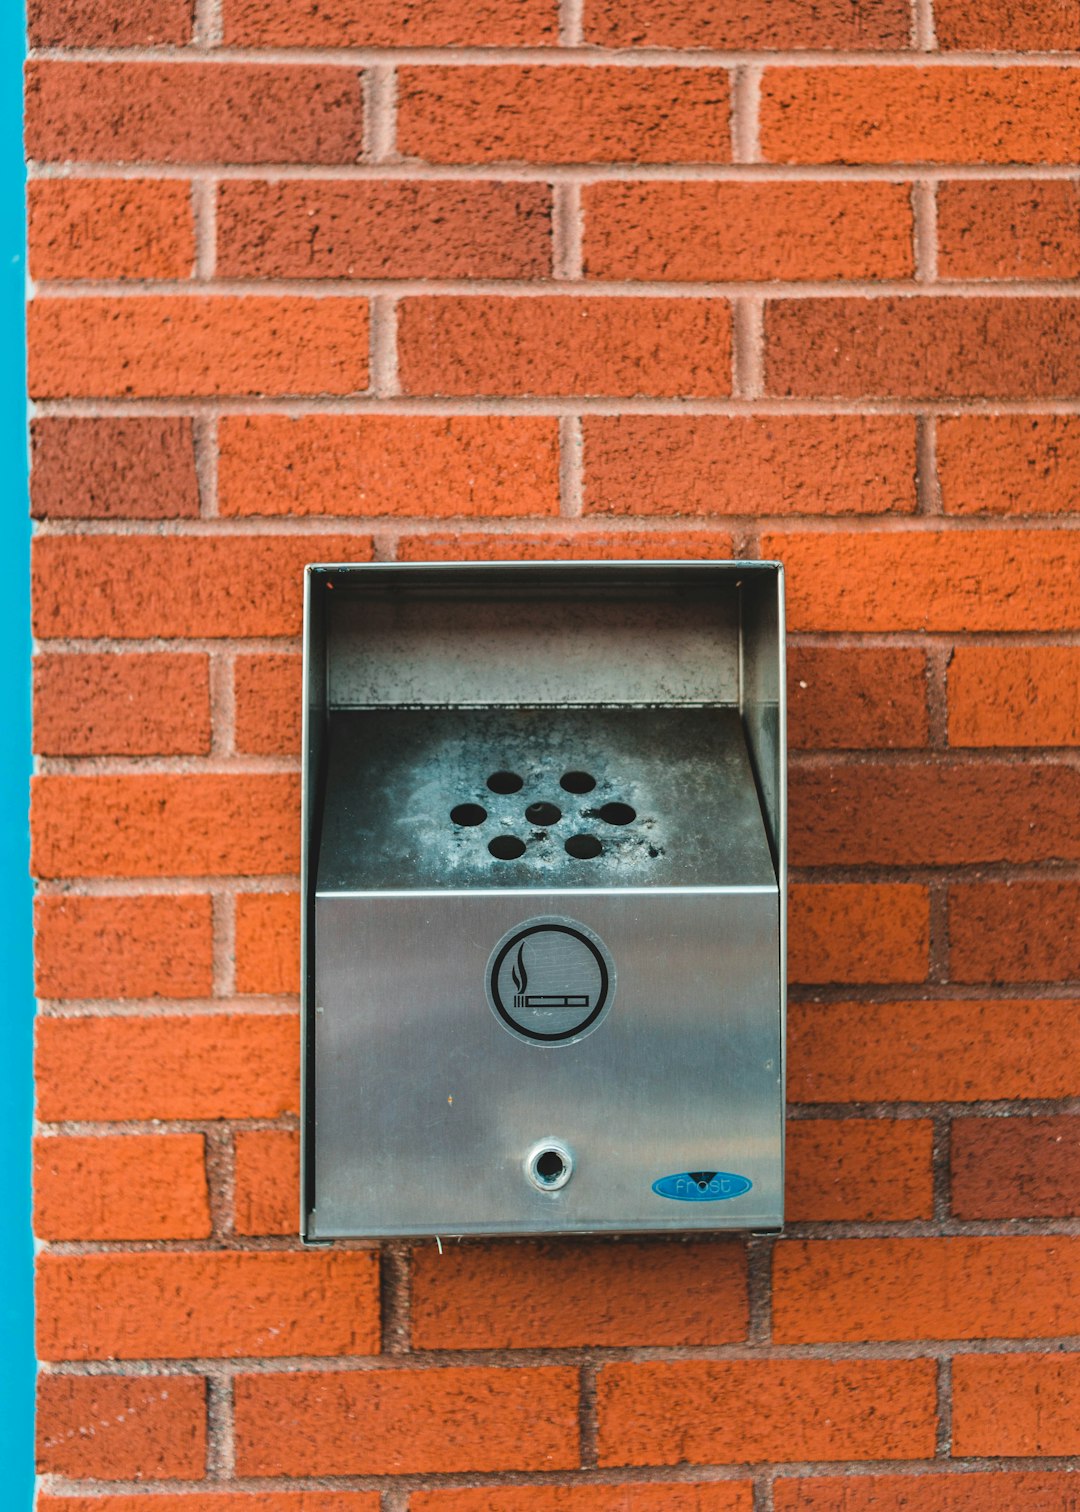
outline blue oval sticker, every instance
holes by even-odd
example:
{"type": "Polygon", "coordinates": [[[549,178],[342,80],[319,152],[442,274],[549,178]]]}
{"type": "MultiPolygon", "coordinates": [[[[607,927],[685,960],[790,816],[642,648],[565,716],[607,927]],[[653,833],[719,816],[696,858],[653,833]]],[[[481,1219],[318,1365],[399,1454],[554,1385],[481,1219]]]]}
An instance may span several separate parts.
{"type": "Polygon", "coordinates": [[[729,1199],[743,1195],[752,1189],[752,1181],[742,1175],[716,1171],[696,1171],[665,1176],[653,1183],[652,1190],[658,1195],[668,1199],[691,1202],[709,1202],[729,1199]]]}

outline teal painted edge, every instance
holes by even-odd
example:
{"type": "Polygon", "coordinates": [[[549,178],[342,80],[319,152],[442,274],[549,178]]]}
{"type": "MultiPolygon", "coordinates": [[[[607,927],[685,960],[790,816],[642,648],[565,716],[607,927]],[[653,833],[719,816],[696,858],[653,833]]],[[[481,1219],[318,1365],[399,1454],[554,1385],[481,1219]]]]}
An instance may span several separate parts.
{"type": "Polygon", "coordinates": [[[25,364],[25,176],[22,139],[22,68],[26,51],[23,0],[2,0],[0,7],[0,305],[5,338],[1,349],[0,430],[7,482],[0,497],[0,556],[3,578],[0,594],[0,952],[5,990],[0,1006],[0,1062],[8,1081],[0,1104],[0,1168],[5,1182],[5,1217],[0,1255],[0,1445],[5,1506],[31,1508],[34,1483],[33,1444],[34,1366],[32,1303],[33,1244],[31,1234],[30,1149],[33,1103],[32,1062],[33,1006],[32,937],[32,891],[29,877],[28,788],[30,769],[30,632],[28,464],[25,364]]]}

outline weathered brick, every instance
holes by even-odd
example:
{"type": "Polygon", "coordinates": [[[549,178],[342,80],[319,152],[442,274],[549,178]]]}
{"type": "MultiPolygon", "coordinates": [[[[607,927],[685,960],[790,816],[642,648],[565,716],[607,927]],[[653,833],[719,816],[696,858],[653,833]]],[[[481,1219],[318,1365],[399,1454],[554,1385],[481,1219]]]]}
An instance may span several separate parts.
{"type": "Polygon", "coordinates": [[[34,1145],[34,1231],[41,1239],[83,1241],[201,1239],[209,1237],[211,1229],[203,1135],[199,1134],[36,1138],[34,1145]]]}
{"type": "Polygon", "coordinates": [[[915,509],[915,424],[909,416],[675,416],[617,415],[584,418],[585,513],[652,515],[752,514],[756,516],[912,513],[915,509]]]}
{"type": "Polygon", "coordinates": [[[1062,51],[1080,48],[1080,17],[1070,0],[935,0],[935,27],[938,46],[943,48],[985,51],[1062,51]]]}
{"type": "Polygon", "coordinates": [[[213,933],[211,901],[208,896],[87,897],[64,895],[38,897],[35,906],[37,992],[43,998],[105,999],[110,998],[185,998],[210,996],[213,985],[213,933]]]}
{"type": "Polygon", "coordinates": [[[412,1269],[412,1347],[419,1349],[483,1349],[714,1345],[744,1341],[749,1320],[745,1248],[737,1242],[602,1241],[454,1247],[441,1254],[433,1245],[414,1250],[412,1269]]]}
{"type": "Polygon", "coordinates": [[[236,987],[239,992],[259,994],[294,994],[300,991],[300,900],[296,892],[263,894],[243,893],[236,898],[236,987]]]}
{"type": "Polygon", "coordinates": [[[299,1183],[299,1135],[291,1131],[269,1130],[239,1130],[235,1136],[235,1168],[234,1223],[237,1234],[258,1236],[296,1233],[300,1206],[299,1183]]]}
{"type": "Polygon", "coordinates": [[[33,869],[40,877],[274,874],[295,872],[299,866],[299,780],[291,773],[266,774],[144,774],[120,776],[48,776],[35,779],[32,825],[33,869]]]}
{"type": "Polygon", "coordinates": [[[937,462],[944,512],[963,515],[1000,514],[1034,515],[1074,512],[1080,487],[1080,416],[1026,415],[970,415],[942,416],[937,423],[937,462]]]}
{"type": "Polygon", "coordinates": [[[668,67],[525,66],[402,67],[398,73],[398,146],[406,156],[447,163],[484,163],[509,161],[573,163],[729,162],[729,75],[725,69],[668,67]]]}
{"type": "Polygon", "coordinates": [[[715,396],[731,392],[731,315],[726,300],[688,299],[549,297],[526,298],[488,295],[467,297],[425,296],[403,299],[399,308],[400,377],[404,392],[456,395],[513,394],[715,396]]]}
{"type": "Polygon", "coordinates": [[[37,1025],[36,1083],[38,1116],[43,1122],[245,1118],[274,1118],[299,1109],[299,1027],[296,1015],[222,1013],[195,1015],[39,1018],[37,1025]]]}
{"type": "Polygon", "coordinates": [[[800,299],[768,301],[765,312],[765,387],[768,395],[849,398],[875,397],[918,398],[1073,397],[1080,393],[1080,301],[1068,298],[946,297],[911,297],[800,299]]]}
{"type": "Polygon", "coordinates": [[[1068,279],[1080,274],[1080,186],[1070,181],[999,180],[995,181],[945,181],[937,187],[938,268],[940,277],[960,279],[1068,279]]]}
{"type": "Polygon", "coordinates": [[[104,398],[241,395],[350,394],[364,390],[368,382],[368,301],[351,297],[139,296],[35,299],[28,308],[31,392],[35,398],[64,397],[104,398]]]}
{"type": "Polygon", "coordinates": [[[578,1461],[578,1371],[565,1367],[493,1368],[465,1367],[423,1371],[400,1369],[333,1374],[240,1375],[235,1382],[237,1473],[242,1476],[313,1475],[320,1476],[502,1470],[553,1470],[575,1468],[578,1461]]]}
{"type": "Polygon", "coordinates": [[[788,1055],[788,1096],[798,1103],[941,1101],[1076,1097],[1080,1092],[1080,1008],[1075,1001],[952,1001],[887,1003],[792,1003],[789,1010],[788,1055]]]}
{"type": "Polygon", "coordinates": [[[90,654],[45,654],[34,659],[34,746],[41,754],[79,756],[110,754],[140,755],[207,754],[210,748],[211,726],[208,658],[203,655],[165,653],[121,655],[111,652],[90,654]]]}
{"type": "Polygon", "coordinates": [[[290,0],[223,0],[224,41],[229,45],[261,47],[350,47],[536,46],[557,41],[557,0],[486,0],[479,5],[462,0],[342,0],[332,7],[316,6],[298,7],[290,0]]]}
{"type": "Polygon", "coordinates": [[[1075,1477],[1068,1472],[994,1472],[922,1473],[916,1475],[779,1478],[774,1484],[774,1505],[777,1512],[903,1512],[1077,1512],[1075,1477]]]}
{"type": "Polygon", "coordinates": [[[1051,67],[828,67],[820,68],[775,68],[764,71],[760,112],[760,136],[763,161],[798,163],[1070,163],[1075,157],[1075,145],[1080,127],[1080,90],[1073,70],[1051,67]]]}
{"type": "Polygon", "coordinates": [[[28,156],[33,160],[121,163],[276,163],[335,164],[355,161],[362,148],[363,110],[360,72],[354,67],[235,63],[56,61],[32,61],[27,68],[26,139],[28,156]]]}
{"type": "Polygon", "coordinates": [[[37,1467],[40,1473],[61,1475],[73,1479],[198,1481],[204,1476],[206,1456],[206,1389],[204,1379],[192,1376],[89,1377],[42,1374],[37,1379],[37,1467]]]}
{"type": "Polygon", "coordinates": [[[957,1456],[1074,1456],[1080,1453],[1080,1354],[958,1356],[953,1363],[953,1420],[952,1453],[957,1456]]]}
{"type": "Polygon", "coordinates": [[[857,6],[842,0],[822,0],[810,7],[796,0],[746,0],[736,7],[721,0],[585,0],[585,38],[590,43],[614,47],[632,46],[727,49],[836,49],[844,51],[908,47],[910,40],[910,15],[903,0],[861,0],[857,6]]]}
{"type": "Polygon", "coordinates": [[[128,536],[112,535],[39,537],[35,544],[35,633],[44,639],[69,636],[134,638],[184,636],[213,637],[296,636],[302,627],[303,567],[310,562],[370,561],[372,550],[369,536],[242,535],[205,536],[128,536]]]}
{"type": "Polygon", "coordinates": [[[194,255],[194,232],[190,184],[180,180],[34,179],[28,185],[29,272],[36,279],[183,279],[192,275],[194,255]]]}
{"type": "Polygon", "coordinates": [[[887,632],[896,630],[959,631],[1011,631],[1080,629],[1080,597],[1072,590],[1080,571],[1080,540],[1073,532],[1044,530],[912,531],[899,534],[880,532],[765,532],[760,547],[762,557],[783,559],[787,569],[787,611],[789,628],[796,630],[887,632]]]}
{"type": "Polygon", "coordinates": [[[195,0],[29,0],[27,11],[29,41],[32,47],[111,47],[183,44],[191,40],[195,0]]]}
{"type": "MultiPolygon", "coordinates": [[[[205,1491],[168,1493],[167,1506],[163,1509],[160,1493],[128,1493],[84,1496],[38,1495],[37,1512],[379,1512],[381,1502],[380,1493],[373,1491],[225,1491],[210,1489],[205,1491]]],[[[718,1502],[716,1512],[728,1512],[727,1505],[718,1502]]],[[[749,1512],[740,1506],[733,1505],[730,1512],[749,1512]]]]}
{"type": "Polygon", "coordinates": [[[410,1499],[411,1512],[751,1512],[753,1492],[749,1481],[728,1481],[697,1484],[679,1483],[657,1484],[623,1483],[607,1486],[591,1480],[588,1484],[499,1487],[486,1485],[481,1489],[459,1488],[414,1492],[410,1499]]]}
{"type": "Polygon", "coordinates": [[[870,648],[790,645],[787,654],[788,738],[792,749],[890,749],[921,748],[929,744],[929,727],[925,654],[919,650],[900,648],[870,648]]]}
{"type": "Polygon", "coordinates": [[[789,1121],[786,1131],[786,1217],[789,1222],[870,1222],[927,1219],[933,1216],[933,1126],[929,1120],[843,1119],[789,1121]]]}
{"type": "Polygon", "coordinates": [[[234,661],[234,695],[235,707],[234,738],[237,751],[253,754],[299,755],[301,741],[302,685],[302,660],[297,653],[239,655],[234,661]]]}
{"type": "Polygon", "coordinates": [[[948,896],[950,952],[948,969],[952,980],[960,982],[1065,982],[1080,977],[1080,937],[1075,924],[1080,915],[1080,883],[1049,880],[961,884],[950,886],[948,896]]]}
{"type": "Polygon", "coordinates": [[[602,1366],[598,1376],[599,1458],[600,1465],[718,1464],[768,1461],[902,1459],[929,1457],[933,1452],[935,1416],[935,1365],[931,1360],[841,1361],[802,1359],[742,1360],[635,1363],[602,1366]]]}
{"type": "Polygon", "coordinates": [[[551,187],[532,183],[397,181],[379,182],[226,180],[218,187],[218,274],[237,278],[537,278],[552,276],[551,187]]]}
{"type": "Polygon", "coordinates": [[[44,1254],[38,1261],[38,1349],[43,1359],[118,1359],[253,1356],[352,1356],[379,1352],[379,1259],[376,1251],[308,1252],[123,1253],[70,1255],[44,1254]]]}
{"type": "Polygon", "coordinates": [[[559,453],[557,420],[548,417],[328,415],[314,414],[296,418],[271,415],[224,417],[220,426],[219,489],[223,515],[323,515],[424,517],[554,515],[559,511],[559,453]]]}
{"type": "Polygon", "coordinates": [[[405,561],[466,560],[492,560],[691,559],[723,559],[731,556],[732,538],[729,532],[700,530],[677,533],[634,531],[604,533],[595,531],[570,534],[432,534],[403,536],[398,545],[398,559],[405,561]]]}
{"type": "Polygon", "coordinates": [[[793,884],[789,899],[789,980],[801,984],[923,982],[929,967],[929,893],[924,886],[912,884],[793,884]]]}
{"type": "Polygon", "coordinates": [[[599,279],[694,281],[904,278],[914,274],[910,186],[902,184],[776,181],[754,184],[715,182],[602,182],[584,186],[583,264],[586,276],[599,279]]]}
{"type": "Polygon", "coordinates": [[[962,1118],[951,1121],[951,1206],[954,1214],[961,1219],[982,1219],[1080,1216],[1080,1118],[1073,1116],[1045,1117],[1012,1117],[1004,1118],[962,1118]]]}
{"type": "Polygon", "coordinates": [[[1032,760],[1021,767],[1005,761],[981,761],[975,765],[940,759],[920,765],[865,764],[837,759],[828,766],[794,767],[791,774],[791,859],[794,866],[851,865],[934,865],[1005,861],[1080,860],[1080,768],[1032,760]]]}
{"type": "Polygon", "coordinates": [[[773,1337],[780,1344],[842,1341],[1051,1337],[1076,1333],[1080,1309],[1080,1240],[1068,1237],[951,1237],[944,1238],[805,1241],[781,1241],[774,1250],[772,1301],[773,1337]]]}
{"type": "Polygon", "coordinates": [[[199,502],[191,420],[177,417],[95,418],[36,418],[31,422],[32,470],[31,476],[32,512],[36,518],[166,518],[198,516],[199,502]]]}
{"type": "Polygon", "coordinates": [[[1080,745],[1080,648],[1069,646],[1042,646],[1030,647],[972,645],[955,648],[948,670],[949,740],[952,746],[1028,747],[1080,745]]]}

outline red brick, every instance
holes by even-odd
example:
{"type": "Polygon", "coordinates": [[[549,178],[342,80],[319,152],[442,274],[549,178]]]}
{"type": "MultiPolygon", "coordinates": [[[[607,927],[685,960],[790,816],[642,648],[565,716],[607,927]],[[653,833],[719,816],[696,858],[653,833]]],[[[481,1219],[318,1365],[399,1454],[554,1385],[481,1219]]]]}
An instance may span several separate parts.
{"type": "Polygon", "coordinates": [[[1080,1454],[1080,1354],[1054,1354],[1045,1355],[959,1356],[953,1361],[953,1419],[952,1454],[959,1456],[1072,1456],[1080,1454]]]}
{"type": "Polygon", "coordinates": [[[376,1251],[308,1252],[196,1252],[43,1255],[38,1262],[38,1345],[40,1358],[77,1360],[254,1356],[354,1356],[379,1352],[379,1259],[376,1251]]]}
{"type": "Polygon", "coordinates": [[[368,301],[349,298],[204,296],[125,296],[37,299],[29,304],[30,386],[34,397],[100,397],[104,398],[238,395],[351,394],[365,390],[368,380],[368,301]]]}
{"type": "Polygon", "coordinates": [[[791,775],[791,859],[794,866],[851,865],[940,865],[1003,861],[1080,860],[1080,768],[1030,760],[1022,766],[990,760],[968,765],[941,759],[925,765],[865,765],[855,761],[835,761],[827,767],[794,768],[791,775]]]}
{"type": "Polygon", "coordinates": [[[729,74],[719,68],[561,66],[527,66],[402,67],[398,74],[398,146],[403,154],[436,162],[468,164],[513,161],[544,163],[611,163],[726,162],[730,160],[729,74]]]}
{"type": "Polygon", "coordinates": [[[302,627],[303,567],[310,562],[370,561],[372,544],[368,536],[238,535],[205,536],[128,536],[112,535],[39,537],[35,545],[35,632],[41,637],[221,637],[296,636],[302,627]]]}
{"type": "Polygon", "coordinates": [[[1080,393],[1080,301],[1065,298],[935,297],[794,299],[767,302],[765,313],[766,392],[777,396],[939,398],[1074,396],[1080,393]]]}
{"type": "Polygon", "coordinates": [[[32,47],[112,47],[181,44],[191,41],[194,0],[30,0],[27,7],[29,40],[32,47]]]}
{"type": "Polygon", "coordinates": [[[720,0],[585,0],[585,41],[614,48],[631,46],[726,49],[836,49],[846,51],[877,48],[900,49],[910,45],[910,20],[908,8],[901,0],[862,0],[855,6],[844,0],[822,0],[810,7],[797,0],[753,0],[735,6],[720,0]]]}
{"type": "Polygon", "coordinates": [[[222,1013],[188,1016],[39,1018],[37,1025],[37,1115],[43,1122],[244,1118],[273,1118],[299,1109],[299,1027],[295,1015],[222,1013]]]}
{"type": "Polygon", "coordinates": [[[35,779],[32,831],[34,873],[39,877],[182,876],[218,876],[296,872],[299,866],[299,780],[292,773],[267,774],[149,774],[87,777],[49,776],[35,779]]]}
{"type": "Polygon", "coordinates": [[[294,653],[260,655],[239,655],[234,662],[235,723],[234,738],[237,751],[254,754],[298,755],[300,751],[302,699],[301,695],[302,669],[301,657],[294,653]]]}
{"type": "MultiPolygon", "coordinates": [[[[207,1491],[170,1494],[163,1508],[161,1495],[156,1493],[79,1496],[38,1495],[37,1512],[378,1512],[381,1504],[380,1493],[373,1491],[224,1491],[213,1489],[207,1491]]],[[[717,1503],[716,1512],[727,1512],[726,1504],[717,1503]]],[[[733,1506],[730,1512],[748,1512],[747,1508],[733,1506]]],[[[712,1512],[712,1507],[703,1505],[700,1512],[712,1512]]]]}
{"type": "Polygon", "coordinates": [[[925,1473],[904,1476],[810,1477],[777,1480],[774,1484],[774,1506],[777,1512],[1077,1512],[1075,1477],[1067,1472],[994,1472],[925,1473]]]}
{"type": "Polygon", "coordinates": [[[911,513],[915,510],[915,428],[912,416],[669,416],[621,415],[584,418],[585,512],[642,515],[813,515],[911,513]]]}
{"type": "Polygon", "coordinates": [[[199,491],[195,467],[192,422],[182,417],[152,417],[128,418],[40,418],[32,421],[32,512],[36,518],[159,518],[196,517],[199,512],[199,491]]]}
{"type": "Polygon", "coordinates": [[[229,45],[264,47],[353,47],[534,46],[557,41],[557,0],[486,0],[481,6],[458,0],[341,0],[332,7],[316,6],[297,7],[292,0],[224,0],[224,41],[229,45]]]}
{"type": "Polygon", "coordinates": [[[933,1217],[933,1127],[930,1120],[844,1119],[789,1121],[786,1134],[786,1217],[788,1222],[869,1222],[926,1219],[933,1217]]]}
{"type": "Polygon", "coordinates": [[[960,631],[1011,631],[1080,629],[1080,597],[1072,589],[1080,573],[1080,539],[1073,532],[1045,530],[914,530],[901,532],[764,533],[760,547],[762,558],[783,558],[787,569],[787,615],[790,630],[890,632],[895,630],[960,631]]]}
{"type": "Polygon", "coordinates": [[[405,536],[398,542],[398,559],[408,561],[460,560],[724,559],[732,554],[732,536],[726,532],[702,530],[674,534],[646,531],[609,533],[595,532],[537,535],[439,534],[405,536]]]}
{"type": "Polygon", "coordinates": [[[321,1476],[503,1470],[555,1470],[573,1468],[578,1464],[578,1375],[575,1369],[558,1367],[500,1369],[468,1367],[431,1370],[399,1369],[334,1374],[240,1375],[235,1384],[237,1471],[239,1476],[310,1475],[321,1476]]]}
{"type": "Polygon", "coordinates": [[[945,181],[937,187],[938,268],[940,277],[962,279],[1070,279],[1080,273],[1080,186],[1068,181],[945,181]]]}
{"type": "Polygon", "coordinates": [[[767,69],[763,78],[760,114],[762,160],[795,163],[1072,163],[1080,122],[1080,94],[1075,73],[1064,67],[828,67],[767,69]]]}
{"type": "Polygon", "coordinates": [[[597,394],[601,395],[720,396],[731,392],[731,315],[726,300],[688,299],[475,296],[458,298],[422,296],[403,300],[399,308],[400,373],[403,392],[457,395],[597,394]]]}
{"type": "Polygon", "coordinates": [[[299,1135],[290,1131],[266,1130],[239,1130],[235,1136],[235,1170],[234,1223],[237,1234],[255,1236],[293,1234],[297,1231],[300,1206],[299,1181],[299,1135]]]}
{"type": "Polygon", "coordinates": [[[935,1415],[935,1363],[929,1360],[833,1361],[810,1359],[736,1360],[610,1364],[601,1368],[598,1381],[599,1459],[600,1465],[707,1464],[771,1461],[901,1459],[929,1457],[933,1452],[935,1415]]]}
{"type": "Polygon", "coordinates": [[[793,1102],[905,1102],[1076,1097],[1080,1092],[1080,1003],[1066,1001],[991,1001],[792,1004],[789,1011],[788,1058],[788,1094],[793,1102]]]}
{"type": "Polygon", "coordinates": [[[1080,17],[1070,0],[935,0],[935,28],[938,47],[985,51],[1062,51],[1080,48],[1080,17]]]}
{"type": "Polygon", "coordinates": [[[889,749],[920,748],[929,744],[929,729],[925,654],[920,650],[900,648],[863,648],[795,645],[788,648],[788,742],[793,749],[889,749]]]}
{"type": "Polygon", "coordinates": [[[910,884],[795,884],[791,888],[789,904],[790,936],[788,970],[791,981],[802,984],[923,982],[926,978],[929,964],[929,894],[925,886],[910,884]]]}
{"type": "Polygon", "coordinates": [[[300,991],[300,902],[298,894],[290,892],[263,894],[242,893],[236,898],[236,987],[239,992],[259,994],[294,994],[300,991]]]}
{"type": "Polygon", "coordinates": [[[601,279],[693,281],[903,278],[914,272],[910,186],[904,184],[777,181],[754,184],[711,182],[606,182],[585,185],[583,256],[586,276],[601,279]]]}
{"type": "Polygon", "coordinates": [[[551,1349],[590,1346],[705,1346],[744,1341],[749,1321],[745,1248],[737,1242],[598,1241],[455,1246],[441,1253],[432,1245],[414,1251],[411,1288],[412,1346],[417,1349],[551,1349]]]}
{"type": "Polygon", "coordinates": [[[1080,648],[1048,646],[1026,647],[975,645],[955,648],[948,671],[949,718],[949,742],[955,746],[1025,747],[1032,746],[1072,746],[1080,744],[1080,648]]]}
{"type": "Polygon", "coordinates": [[[950,979],[960,982],[1064,982],[1080,977],[1080,937],[1075,924],[1080,915],[1080,882],[1044,880],[1029,882],[982,883],[954,885],[949,888],[950,979]]]}
{"type": "Polygon", "coordinates": [[[951,1122],[951,1204],[954,1215],[963,1219],[1080,1217],[1080,1118],[1073,1116],[1053,1117],[963,1118],[951,1122]]]}
{"type": "Polygon", "coordinates": [[[729,1481],[694,1484],[683,1483],[603,1485],[591,1480],[589,1484],[499,1487],[486,1485],[481,1489],[459,1488],[414,1492],[410,1499],[410,1512],[752,1512],[753,1490],[749,1481],[729,1481]]]}
{"type": "Polygon", "coordinates": [[[1009,1338],[1050,1337],[1077,1333],[1080,1314],[1080,1238],[1059,1237],[952,1237],[942,1238],[782,1242],[774,1249],[772,1303],[773,1339],[780,1344],[844,1341],[1009,1338]]]}
{"type": "Polygon", "coordinates": [[[34,1229],[38,1237],[49,1240],[131,1240],[204,1239],[211,1231],[203,1135],[199,1134],[37,1138],[34,1145],[34,1229]]]}
{"type": "Polygon", "coordinates": [[[268,163],[341,164],[355,161],[362,149],[363,111],[360,71],[354,67],[235,63],[52,61],[32,61],[27,67],[27,153],[32,160],[122,163],[268,163]]]}
{"type": "Polygon", "coordinates": [[[553,515],[559,512],[558,421],[551,417],[331,415],[313,414],[297,418],[273,415],[224,417],[219,427],[221,512],[226,515],[322,515],[423,517],[553,515]]]}
{"type": "Polygon", "coordinates": [[[51,179],[30,181],[28,192],[30,274],[37,279],[184,279],[193,272],[194,236],[190,185],[184,181],[164,180],[51,179]]]}
{"type": "Polygon", "coordinates": [[[65,895],[38,897],[35,906],[37,992],[43,998],[196,998],[209,996],[213,989],[213,933],[211,901],[208,896],[85,897],[65,895]]]}
{"type": "Polygon", "coordinates": [[[551,187],[532,183],[396,181],[224,181],[218,190],[218,271],[221,276],[245,278],[543,278],[552,273],[551,187]]]}
{"type": "Polygon", "coordinates": [[[210,746],[211,725],[208,658],[202,655],[156,653],[149,655],[121,655],[113,652],[97,654],[51,654],[38,656],[34,662],[34,749],[44,754],[78,756],[109,754],[143,755],[208,754],[210,746]]]}
{"type": "Polygon", "coordinates": [[[1030,515],[1074,512],[1080,487],[1080,416],[1026,415],[964,415],[941,417],[937,423],[937,460],[944,512],[963,515],[1000,514],[1030,515]]]}
{"type": "MultiPolygon", "coordinates": [[[[61,1475],[73,1479],[118,1480],[202,1480],[206,1458],[206,1391],[204,1379],[191,1376],[94,1377],[38,1375],[37,1466],[40,1473],[61,1475]]],[[[95,1512],[106,1507],[95,1500],[95,1512]]]]}

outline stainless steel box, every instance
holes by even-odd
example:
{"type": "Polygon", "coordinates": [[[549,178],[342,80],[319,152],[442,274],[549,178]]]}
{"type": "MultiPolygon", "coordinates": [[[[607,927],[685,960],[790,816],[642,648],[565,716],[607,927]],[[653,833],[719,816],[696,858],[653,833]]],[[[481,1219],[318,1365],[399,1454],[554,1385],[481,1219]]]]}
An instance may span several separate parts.
{"type": "Polygon", "coordinates": [[[305,638],[302,1235],[311,1242],[371,1236],[776,1229],[783,1223],[786,799],[783,573],[774,562],[314,566],[307,570],[305,638]]]}

